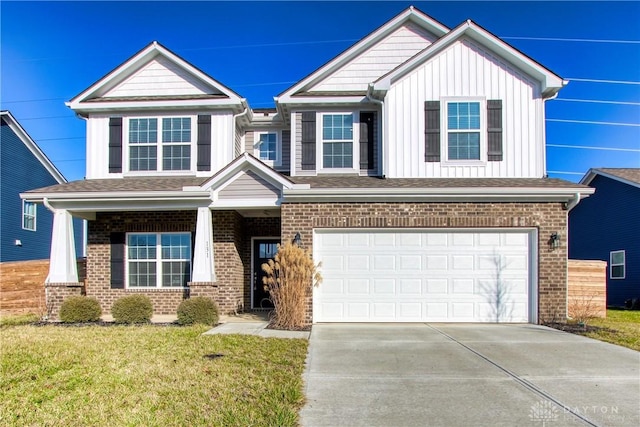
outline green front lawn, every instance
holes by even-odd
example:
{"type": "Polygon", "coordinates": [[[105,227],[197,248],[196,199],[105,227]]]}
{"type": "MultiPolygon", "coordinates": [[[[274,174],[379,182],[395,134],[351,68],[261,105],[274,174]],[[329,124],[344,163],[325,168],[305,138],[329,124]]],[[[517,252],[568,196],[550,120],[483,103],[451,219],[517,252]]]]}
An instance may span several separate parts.
{"type": "Polygon", "coordinates": [[[583,335],[596,339],[627,347],[635,350],[640,351],[640,311],[620,310],[616,310],[608,309],[606,319],[590,319],[587,325],[597,327],[597,329],[586,332],[583,335]]]}
{"type": "Polygon", "coordinates": [[[142,326],[74,327],[30,326],[2,326],[0,332],[0,425],[11,425],[146,426],[284,426],[298,424],[297,412],[303,403],[302,376],[307,349],[307,340],[264,339],[259,337],[239,335],[201,335],[207,327],[142,326]]]}

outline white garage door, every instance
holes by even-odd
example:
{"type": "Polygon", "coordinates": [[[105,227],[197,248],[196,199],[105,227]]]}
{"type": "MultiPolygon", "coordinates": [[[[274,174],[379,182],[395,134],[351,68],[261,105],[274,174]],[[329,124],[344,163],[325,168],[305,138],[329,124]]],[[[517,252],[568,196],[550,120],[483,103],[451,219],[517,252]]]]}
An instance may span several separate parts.
{"type": "Polygon", "coordinates": [[[532,306],[535,302],[532,297],[531,278],[533,231],[494,230],[483,231],[445,230],[374,231],[316,230],[314,237],[314,260],[322,263],[321,272],[324,280],[314,291],[313,320],[320,322],[534,322],[532,306]]]}

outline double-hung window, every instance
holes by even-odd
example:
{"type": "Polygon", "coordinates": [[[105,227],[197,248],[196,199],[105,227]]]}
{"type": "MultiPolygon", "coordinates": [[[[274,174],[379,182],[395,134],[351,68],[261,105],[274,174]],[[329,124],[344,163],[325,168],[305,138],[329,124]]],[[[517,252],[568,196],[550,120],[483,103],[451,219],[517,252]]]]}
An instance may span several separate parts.
{"type": "Polygon", "coordinates": [[[161,118],[129,118],[129,171],[174,171],[191,170],[191,143],[192,139],[191,124],[191,117],[165,117],[161,118]],[[157,159],[162,159],[159,165],[157,159]],[[159,123],[162,128],[159,130],[159,123]]]}
{"type": "Polygon", "coordinates": [[[480,160],[481,146],[481,106],[479,101],[474,102],[447,102],[447,124],[446,128],[447,136],[447,158],[454,161],[461,160],[480,160]]]}
{"type": "Polygon", "coordinates": [[[36,226],[37,204],[23,200],[22,224],[22,228],[26,230],[32,231],[36,231],[36,226]]]}
{"type": "Polygon", "coordinates": [[[186,287],[191,278],[191,233],[128,233],[127,238],[127,287],[132,288],[179,288],[186,287]]]}
{"type": "Polygon", "coordinates": [[[256,141],[254,154],[262,160],[268,163],[275,164],[278,162],[279,158],[278,153],[279,149],[278,144],[278,132],[256,132],[256,141]]]}
{"type": "Polygon", "coordinates": [[[625,250],[619,250],[617,251],[610,251],[610,279],[625,279],[625,250]]]}
{"type": "Polygon", "coordinates": [[[346,114],[322,114],[322,167],[326,169],[337,168],[353,168],[353,115],[350,113],[346,114]]]}

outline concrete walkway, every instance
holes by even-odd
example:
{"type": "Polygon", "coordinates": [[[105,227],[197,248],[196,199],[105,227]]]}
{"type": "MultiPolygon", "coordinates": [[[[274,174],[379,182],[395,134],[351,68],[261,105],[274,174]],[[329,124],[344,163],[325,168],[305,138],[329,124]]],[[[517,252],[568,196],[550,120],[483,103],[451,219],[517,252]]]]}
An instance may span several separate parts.
{"type": "Polygon", "coordinates": [[[219,325],[204,333],[204,335],[227,334],[238,334],[255,335],[267,338],[290,338],[309,339],[310,331],[287,331],[270,329],[266,329],[269,323],[267,319],[267,313],[250,313],[240,314],[236,316],[221,316],[219,325]]]}
{"type": "Polygon", "coordinates": [[[383,324],[318,324],[313,327],[305,375],[307,403],[300,413],[302,426],[455,426],[640,426],[640,352],[535,325],[383,324]]]}

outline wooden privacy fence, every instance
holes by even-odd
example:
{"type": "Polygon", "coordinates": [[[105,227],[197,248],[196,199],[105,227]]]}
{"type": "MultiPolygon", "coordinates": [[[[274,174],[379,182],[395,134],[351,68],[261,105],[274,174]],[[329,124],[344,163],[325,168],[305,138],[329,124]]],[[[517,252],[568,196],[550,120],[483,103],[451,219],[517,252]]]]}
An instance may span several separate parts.
{"type": "Polygon", "coordinates": [[[577,319],[581,317],[606,317],[606,283],[607,263],[604,261],[588,260],[568,260],[568,298],[567,305],[569,317],[577,319]]]}
{"type": "MultiPolygon", "coordinates": [[[[49,268],[49,259],[44,260],[36,260],[0,263],[0,314],[14,314],[33,313],[41,315],[46,313],[45,290],[44,283],[48,274],[49,268]]],[[[84,259],[78,259],[78,273],[80,281],[84,281],[86,264],[84,259]]]]}

